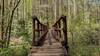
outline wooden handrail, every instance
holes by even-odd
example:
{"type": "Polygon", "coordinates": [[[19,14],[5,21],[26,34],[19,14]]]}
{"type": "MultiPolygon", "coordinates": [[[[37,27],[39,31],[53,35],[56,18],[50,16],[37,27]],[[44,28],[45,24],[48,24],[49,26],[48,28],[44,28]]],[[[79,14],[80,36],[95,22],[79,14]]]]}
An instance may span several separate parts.
{"type": "Polygon", "coordinates": [[[42,24],[36,16],[31,17],[41,25],[45,27],[48,27],[46,25],[42,24]]]}
{"type": "Polygon", "coordinates": [[[38,18],[35,16],[32,17],[33,25],[33,41],[32,46],[37,45],[39,46],[40,44],[41,46],[40,41],[44,42],[42,40],[44,39],[43,35],[44,37],[47,32],[47,29],[48,27],[40,22],[38,18]],[[35,32],[37,32],[37,37],[35,33],[35,32]],[[38,38],[37,41],[36,40],[35,42],[36,38],[38,38]],[[41,36],[41,34],[42,34],[42,35],[41,36]]]}
{"type": "Polygon", "coordinates": [[[67,31],[67,21],[66,16],[62,16],[54,23],[55,24],[51,26],[55,28],[54,30],[56,31],[56,32],[61,34],[61,31],[63,31],[64,39],[64,41],[62,41],[62,44],[66,49],[68,53],[68,44],[67,31]],[[61,21],[63,24],[63,28],[61,29],[60,30],[61,26],[61,21]]]}
{"type": "Polygon", "coordinates": [[[58,23],[61,21],[59,20],[66,19],[65,17],[67,17],[62,15],[54,24],[53,27],[58,23]]]}

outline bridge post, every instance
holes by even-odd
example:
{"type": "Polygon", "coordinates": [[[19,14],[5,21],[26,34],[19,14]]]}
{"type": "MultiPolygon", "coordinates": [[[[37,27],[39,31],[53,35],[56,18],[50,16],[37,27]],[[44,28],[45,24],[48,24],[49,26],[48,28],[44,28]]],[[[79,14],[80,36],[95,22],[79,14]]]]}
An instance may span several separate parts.
{"type": "MultiPolygon", "coordinates": [[[[61,21],[57,24],[59,25],[59,28],[60,30],[61,26],[61,21]]],[[[61,31],[59,30],[59,35],[61,39],[61,31]]]]}
{"type": "Polygon", "coordinates": [[[35,19],[38,17],[34,16],[32,18],[32,30],[33,34],[32,45],[33,47],[35,44],[35,19]]]}
{"type": "Polygon", "coordinates": [[[64,43],[65,47],[67,51],[68,54],[68,42],[67,31],[67,23],[66,16],[63,16],[63,25],[64,23],[63,29],[65,42],[64,43]]]}
{"type": "Polygon", "coordinates": [[[43,27],[40,23],[40,25],[42,32],[41,30],[40,35],[42,35],[43,31],[43,27]]]}
{"type": "Polygon", "coordinates": [[[40,25],[41,24],[37,23],[37,27],[38,33],[38,38],[40,35],[40,25]]]}

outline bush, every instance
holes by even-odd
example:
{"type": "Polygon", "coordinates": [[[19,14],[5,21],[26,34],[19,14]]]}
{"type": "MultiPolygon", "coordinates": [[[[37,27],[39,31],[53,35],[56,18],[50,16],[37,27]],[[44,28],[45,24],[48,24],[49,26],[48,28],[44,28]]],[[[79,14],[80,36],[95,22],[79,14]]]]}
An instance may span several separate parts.
{"type": "Polygon", "coordinates": [[[100,48],[92,47],[84,46],[86,47],[80,46],[74,47],[76,46],[72,47],[70,45],[70,51],[69,52],[70,56],[99,56],[100,54],[100,48]]]}
{"type": "Polygon", "coordinates": [[[28,48],[29,50],[28,46],[24,45],[20,45],[22,46],[14,46],[10,48],[6,48],[0,49],[0,56],[27,56],[28,54],[28,48]]]}

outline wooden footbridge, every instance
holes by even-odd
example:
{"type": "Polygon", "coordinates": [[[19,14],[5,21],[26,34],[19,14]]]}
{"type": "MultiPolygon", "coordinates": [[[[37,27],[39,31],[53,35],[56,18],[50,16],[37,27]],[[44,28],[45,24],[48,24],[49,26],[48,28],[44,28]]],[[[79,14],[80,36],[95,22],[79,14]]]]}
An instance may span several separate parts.
{"type": "Polygon", "coordinates": [[[68,56],[68,46],[67,31],[67,21],[66,16],[62,16],[56,21],[54,25],[53,24],[51,28],[48,27],[48,26],[41,23],[36,16],[34,16],[32,17],[33,27],[33,36],[32,47],[30,48],[30,52],[28,56],[68,56]]]}

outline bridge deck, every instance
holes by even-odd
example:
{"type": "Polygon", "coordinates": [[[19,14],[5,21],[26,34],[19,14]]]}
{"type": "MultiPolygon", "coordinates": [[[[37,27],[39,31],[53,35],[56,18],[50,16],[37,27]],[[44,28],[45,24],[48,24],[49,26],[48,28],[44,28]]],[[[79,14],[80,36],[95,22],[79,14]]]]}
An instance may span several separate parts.
{"type": "Polygon", "coordinates": [[[51,31],[49,31],[46,36],[46,39],[43,46],[32,46],[29,56],[67,56],[67,52],[65,48],[61,45],[61,43],[54,38],[53,39],[53,34],[52,36],[51,31]]]}

